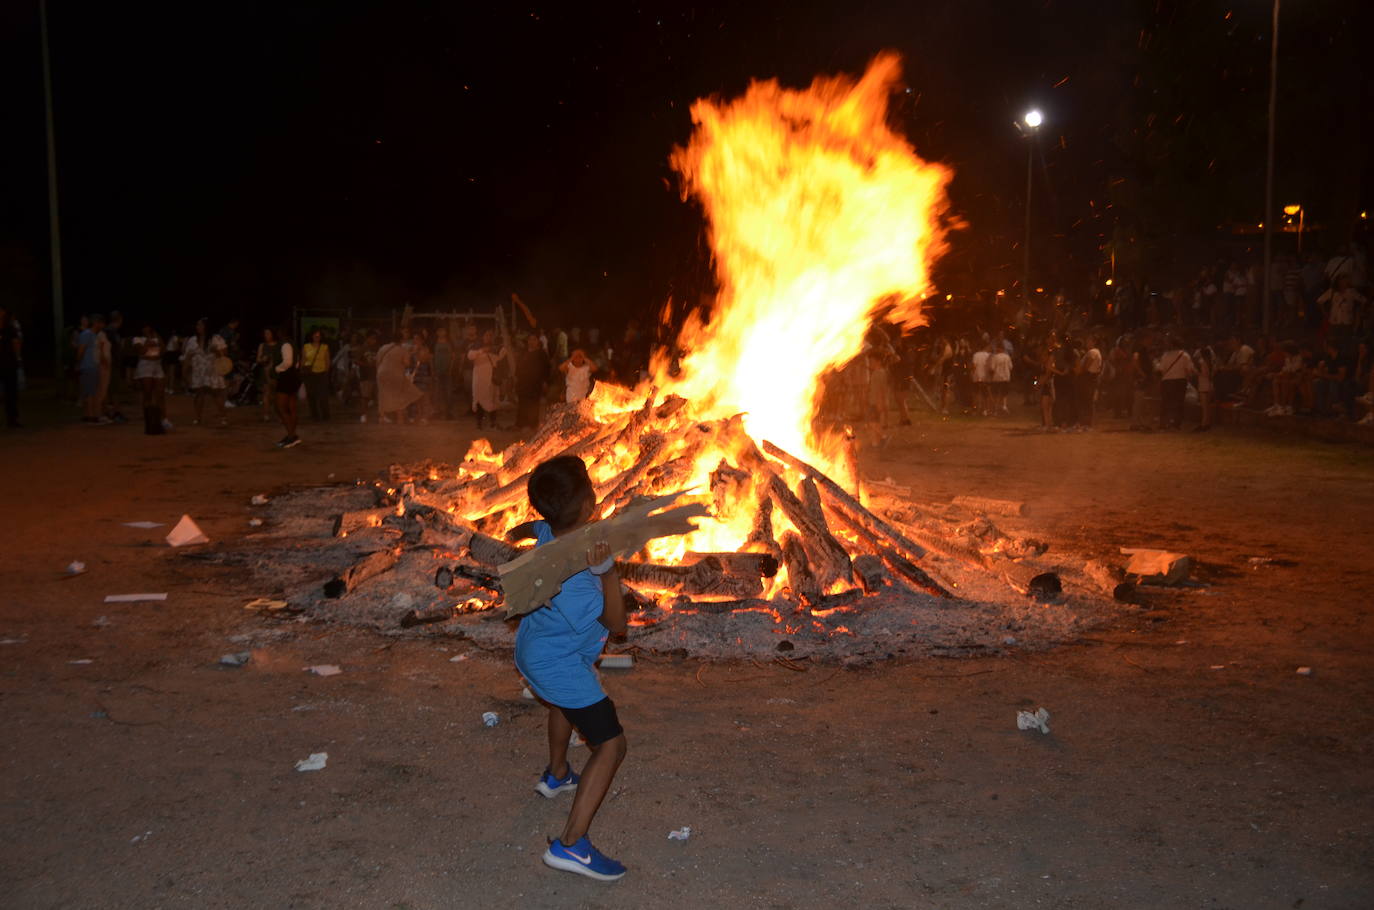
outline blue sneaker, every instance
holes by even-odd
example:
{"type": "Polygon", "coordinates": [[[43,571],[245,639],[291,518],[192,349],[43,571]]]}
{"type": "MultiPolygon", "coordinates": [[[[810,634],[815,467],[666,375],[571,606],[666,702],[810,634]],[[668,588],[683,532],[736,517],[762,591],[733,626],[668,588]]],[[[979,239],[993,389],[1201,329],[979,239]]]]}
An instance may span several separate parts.
{"type": "Polygon", "coordinates": [[[616,881],[625,875],[627,869],[624,865],[606,856],[593,847],[588,837],[584,835],[572,846],[564,846],[558,838],[551,840],[547,849],[543,855],[543,862],[550,867],[579,874],[602,881],[616,881]]]}
{"type": "Polygon", "coordinates": [[[554,798],[560,793],[573,791],[577,789],[579,776],[573,772],[569,763],[567,776],[561,779],[554,777],[547,767],[534,789],[547,798],[554,798]]]}

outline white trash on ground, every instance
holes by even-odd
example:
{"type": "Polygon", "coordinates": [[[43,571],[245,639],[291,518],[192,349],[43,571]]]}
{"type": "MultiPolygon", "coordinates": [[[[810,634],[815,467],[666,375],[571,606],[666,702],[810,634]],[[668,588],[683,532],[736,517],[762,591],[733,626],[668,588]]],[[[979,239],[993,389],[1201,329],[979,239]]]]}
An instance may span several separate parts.
{"type": "Polygon", "coordinates": [[[251,527],[260,527],[263,523],[262,519],[256,518],[250,518],[247,524],[251,527]]]}
{"type": "Polygon", "coordinates": [[[209,539],[189,516],[184,514],[178,523],[166,537],[168,544],[174,547],[208,543],[209,539]]]}
{"type": "Polygon", "coordinates": [[[258,506],[265,505],[269,502],[269,498],[265,495],[261,494],[255,494],[250,501],[252,505],[258,506]]]}
{"type": "Polygon", "coordinates": [[[1301,666],[1297,668],[1296,673],[1303,676],[1313,676],[1313,669],[1309,666],[1301,666]]]}
{"type": "Polygon", "coordinates": [[[462,662],[470,658],[467,653],[461,653],[450,658],[449,657],[449,662],[462,662]]]}
{"type": "Polygon", "coordinates": [[[143,529],[150,529],[164,526],[164,523],[151,521],[133,521],[122,523],[127,527],[143,529]]]}
{"type": "Polygon", "coordinates": [[[314,665],[304,668],[305,671],[317,676],[323,677],[327,677],[340,674],[344,671],[337,665],[314,665]]]}
{"type": "Polygon", "coordinates": [[[71,575],[83,574],[87,568],[85,562],[75,561],[70,562],[65,569],[66,574],[71,575]]]}
{"type": "Polygon", "coordinates": [[[685,826],[669,832],[667,836],[670,841],[676,841],[685,842],[691,837],[691,826],[685,826]]]}
{"type": "Polygon", "coordinates": [[[483,722],[486,727],[494,727],[498,725],[500,721],[499,715],[495,712],[488,711],[482,714],[482,718],[483,722]]]}
{"type": "Polygon", "coordinates": [[[1026,730],[1039,729],[1042,734],[1048,734],[1050,731],[1048,723],[1051,714],[1044,708],[1040,707],[1034,713],[1022,710],[1017,712],[1017,726],[1019,730],[1026,730]]]}
{"type": "Polygon", "coordinates": [[[295,766],[295,770],[299,772],[323,770],[326,766],[328,755],[327,751],[326,752],[312,753],[308,758],[296,762],[295,766]]]}
{"type": "Polygon", "coordinates": [[[166,601],[167,597],[167,593],[132,593],[130,594],[118,594],[106,595],[103,602],[108,603],[129,603],[166,601]]]}
{"type": "Polygon", "coordinates": [[[222,665],[234,667],[240,667],[248,663],[251,659],[251,652],[247,651],[230,653],[221,656],[218,662],[222,665]]]}

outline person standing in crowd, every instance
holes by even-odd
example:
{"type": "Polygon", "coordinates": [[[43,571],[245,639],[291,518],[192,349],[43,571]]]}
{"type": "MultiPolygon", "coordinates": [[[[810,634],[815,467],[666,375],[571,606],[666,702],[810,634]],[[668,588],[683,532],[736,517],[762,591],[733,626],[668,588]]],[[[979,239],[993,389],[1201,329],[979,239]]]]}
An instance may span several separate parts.
{"type": "Polygon", "coordinates": [[[317,326],[310,331],[307,342],[303,345],[300,370],[306,393],[312,420],[317,422],[330,420],[330,372],[332,361],[329,345],[325,340],[323,330],[317,326]]]}
{"type": "Polygon", "coordinates": [[[1332,286],[1317,298],[1317,303],[1324,308],[1331,337],[1342,343],[1346,343],[1356,331],[1356,327],[1363,322],[1368,301],[1354,288],[1352,279],[1348,273],[1340,272],[1335,279],[1332,286]]]}
{"type": "Polygon", "coordinates": [[[986,417],[989,413],[988,392],[989,377],[987,367],[988,360],[991,355],[990,343],[986,343],[972,354],[970,364],[970,375],[973,390],[972,399],[972,407],[975,414],[981,414],[986,417]]]}
{"type": "Polygon", "coordinates": [[[482,348],[478,330],[474,323],[469,322],[465,324],[463,341],[455,350],[455,355],[458,361],[457,365],[459,385],[458,392],[459,399],[470,401],[472,393],[473,374],[474,362],[469,355],[474,351],[482,348]]]}
{"type": "Polygon", "coordinates": [[[565,402],[576,403],[588,397],[591,392],[593,365],[581,348],[575,348],[567,361],[561,364],[559,368],[565,379],[565,402]]]}
{"type": "Polygon", "coordinates": [[[18,380],[22,357],[22,336],[14,319],[5,307],[0,306],[0,383],[3,387],[4,407],[7,427],[14,428],[20,427],[18,403],[18,380]]]}
{"type": "Polygon", "coordinates": [[[262,340],[258,346],[255,361],[261,377],[262,411],[262,421],[269,422],[276,414],[276,388],[277,374],[275,367],[280,360],[280,341],[275,330],[269,327],[262,330],[262,340]]]}
{"type": "Polygon", "coordinates": [[[165,387],[168,394],[175,394],[179,391],[186,391],[186,386],[180,370],[183,338],[174,330],[165,341],[162,358],[165,380],[165,387]]]}
{"type": "Polygon", "coordinates": [[[412,406],[408,415],[411,421],[426,425],[433,410],[433,384],[434,376],[432,352],[428,344],[426,334],[422,331],[412,333],[410,345],[411,365],[411,379],[416,388],[421,392],[421,396],[412,406]]]}
{"type": "Polygon", "coordinates": [[[432,365],[434,377],[432,395],[434,412],[438,420],[453,420],[453,373],[455,365],[454,350],[447,326],[441,325],[436,329],[436,339],[434,344],[432,365]]]}
{"type": "Polygon", "coordinates": [[[226,386],[223,373],[219,370],[219,361],[227,358],[227,346],[221,335],[209,333],[207,319],[201,318],[196,323],[193,335],[185,341],[181,357],[185,379],[193,396],[194,425],[200,425],[204,417],[204,407],[207,400],[214,402],[215,414],[221,427],[227,426],[225,403],[226,386]]]}
{"type": "Polygon", "coordinates": [[[1155,364],[1155,371],[1160,375],[1160,429],[1181,429],[1184,410],[1184,401],[1188,379],[1197,372],[1191,358],[1171,335],[1165,340],[1165,349],[1155,364]]]}
{"type": "Polygon", "coordinates": [[[541,409],[550,373],[550,362],[538,336],[532,334],[525,337],[525,348],[516,358],[515,377],[517,405],[516,424],[517,428],[535,428],[541,420],[541,409]]]}
{"type": "Polygon", "coordinates": [[[405,334],[402,329],[396,333],[392,342],[381,346],[376,355],[376,377],[378,410],[381,423],[403,423],[406,410],[424,395],[411,380],[409,374],[412,358],[409,350],[405,343],[405,334]]]}
{"type": "Polygon", "coordinates": [[[1056,350],[1054,360],[1054,413],[1056,426],[1065,430],[1070,430],[1078,424],[1078,403],[1076,383],[1076,372],[1079,359],[1079,353],[1074,339],[1066,337],[1056,350]]]}
{"type": "Polygon", "coordinates": [[[104,318],[94,314],[90,319],[90,327],[81,331],[77,337],[75,358],[77,367],[79,396],[82,404],[82,421],[91,424],[97,423],[101,412],[99,347],[95,336],[104,329],[104,318]]]}
{"type": "Polygon", "coordinates": [[[1207,431],[1211,429],[1213,422],[1214,398],[1214,386],[1212,375],[1216,356],[1210,346],[1204,345],[1197,352],[1196,365],[1196,384],[1200,413],[1200,422],[1194,431],[1207,431]]]}
{"type": "Polygon", "coordinates": [[[498,401],[496,372],[498,364],[509,357],[509,351],[503,347],[498,349],[493,331],[487,330],[483,335],[480,346],[469,351],[468,356],[472,364],[472,410],[476,414],[477,428],[482,428],[488,419],[492,428],[496,426],[496,413],[498,401]]]}
{"type": "Polygon", "coordinates": [[[1009,393],[1013,369],[1013,362],[1003,338],[999,335],[995,340],[987,364],[991,397],[989,407],[992,413],[1009,417],[1009,393]]]}
{"type": "Polygon", "coordinates": [[[225,325],[215,333],[225,341],[226,355],[232,360],[236,360],[240,354],[240,339],[239,328],[240,322],[237,316],[229,318],[225,325]]]}
{"type": "Polygon", "coordinates": [[[1041,432],[1048,432],[1054,429],[1055,362],[1053,342],[1047,339],[1040,348],[1038,370],[1039,401],[1041,417],[1041,432]]]}
{"type": "Polygon", "coordinates": [[[1095,337],[1090,337],[1086,349],[1079,359],[1076,368],[1076,387],[1078,424],[1089,430],[1094,426],[1095,409],[1103,363],[1099,340],[1095,337]]]}
{"type": "Polygon", "coordinates": [[[300,444],[301,440],[296,432],[298,421],[298,400],[302,382],[301,372],[294,347],[281,331],[274,334],[280,341],[276,348],[277,354],[271,369],[275,376],[277,411],[286,432],[285,436],[276,444],[280,448],[290,448],[300,444]]]}
{"type": "Polygon", "coordinates": [[[164,343],[162,339],[151,325],[145,324],[141,335],[133,340],[137,361],[134,377],[140,388],[145,424],[145,435],[160,435],[172,428],[165,416],[165,375],[162,363],[164,343]]]}

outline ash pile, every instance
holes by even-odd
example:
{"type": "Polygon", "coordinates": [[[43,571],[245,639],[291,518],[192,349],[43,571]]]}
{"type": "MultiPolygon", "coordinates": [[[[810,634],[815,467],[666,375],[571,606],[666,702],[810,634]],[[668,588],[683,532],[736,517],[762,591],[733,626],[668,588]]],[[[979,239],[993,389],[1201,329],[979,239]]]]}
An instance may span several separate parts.
{"type": "Polygon", "coordinates": [[[755,443],[738,418],[700,420],[681,397],[637,397],[615,389],[555,410],[532,437],[498,453],[479,439],[457,465],[433,461],[395,465],[374,482],[293,491],[272,500],[262,530],[205,557],[251,568],[261,582],[283,593],[292,608],[319,619],[366,626],[397,635],[459,635],[487,647],[510,647],[516,624],[505,621],[498,567],[523,552],[505,534],[535,516],[528,503],[525,484],[534,466],[555,455],[576,455],[588,463],[603,517],[646,498],[688,488],[681,502],[701,502],[711,511],[692,535],[657,540],[618,563],[631,617],[627,640],[612,647],[714,659],[786,657],[855,662],[898,656],[955,655],[1043,647],[1068,640],[1109,617],[1113,577],[1021,534],[1018,504],[964,497],[946,503],[922,502],[913,490],[888,483],[862,483],[850,459],[836,462],[843,482],[769,442],[755,443]]]}

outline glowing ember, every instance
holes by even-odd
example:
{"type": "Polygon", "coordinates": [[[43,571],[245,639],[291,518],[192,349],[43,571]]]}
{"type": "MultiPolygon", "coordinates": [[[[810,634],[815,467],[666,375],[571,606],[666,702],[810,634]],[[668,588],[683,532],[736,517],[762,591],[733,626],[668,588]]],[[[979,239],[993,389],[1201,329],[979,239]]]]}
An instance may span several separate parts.
{"type": "Polygon", "coordinates": [[[923,323],[918,300],[930,291],[929,268],[944,249],[945,187],[952,174],[944,167],[922,161],[886,124],[888,98],[900,76],[900,61],[893,53],[878,56],[858,83],[843,76],[817,78],[807,90],[784,89],[775,81],[752,83],[743,97],[730,102],[699,100],[691,110],[697,129],[687,147],[675,151],[671,162],[684,177],[684,191],[700,200],[708,218],[720,289],[716,311],[708,325],[695,317],[681,332],[683,380],[673,384],[660,376],[660,385],[692,401],[697,410],[720,417],[744,411],[747,431],[757,440],[768,439],[824,467],[833,467],[832,453],[812,432],[821,376],[858,356],[875,311],[891,304],[891,319],[907,327],[923,323]]]}

